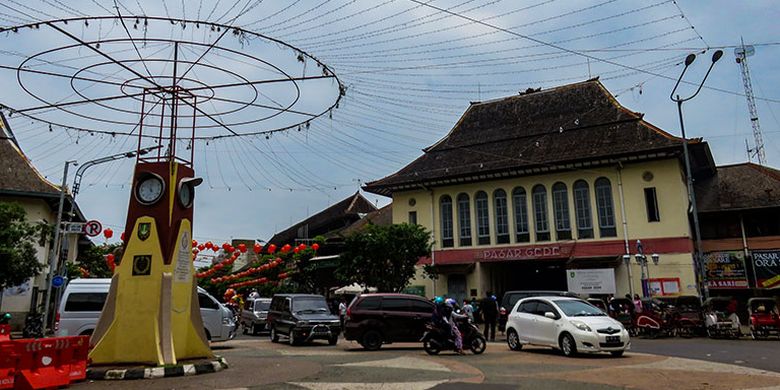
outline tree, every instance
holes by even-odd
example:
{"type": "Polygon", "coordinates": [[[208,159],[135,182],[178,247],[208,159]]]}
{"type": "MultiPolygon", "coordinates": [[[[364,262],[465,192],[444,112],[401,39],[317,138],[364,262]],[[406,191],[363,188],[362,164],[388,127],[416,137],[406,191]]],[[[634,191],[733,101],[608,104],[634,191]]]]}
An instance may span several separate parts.
{"type": "Polygon", "coordinates": [[[41,241],[45,243],[48,230],[44,225],[36,226],[26,222],[26,212],[18,203],[12,203],[0,202],[0,290],[22,284],[30,278],[38,275],[44,266],[37,260],[34,242],[41,241]]]}
{"type": "Polygon", "coordinates": [[[78,260],[78,264],[72,265],[69,264],[69,278],[78,277],[82,273],[77,269],[80,267],[88,271],[89,277],[98,278],[111,278],[113,274],[106,261],[106,256],[110,253],[115,255],[115,262],[118,266],[120,262],[120,250],[121,244],[105,244],[97,246],[91,246],[85,250],[79,253],[78,260]]]}
{"type": "Polygon", "coordinates": [[[381,226],[370,224],[364,229],[356,232],[347,237],[345,241],[346,250],[342,253],[339,266],[335,273],[346,283],[357,283],[362,285],[375,287],[381,292],[399,292],[405,288],[415,273],[415,266],[421,257],[429,257],[432,243],[430,232],[420,225],[405,223],[381,226]]]}

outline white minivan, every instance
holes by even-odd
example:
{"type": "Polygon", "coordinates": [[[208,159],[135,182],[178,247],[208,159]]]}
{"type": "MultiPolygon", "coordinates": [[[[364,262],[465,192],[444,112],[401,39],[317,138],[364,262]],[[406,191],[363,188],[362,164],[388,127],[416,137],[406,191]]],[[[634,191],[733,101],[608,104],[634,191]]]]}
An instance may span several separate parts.
{"type": "MultiPolygon", "coordinates": [[[[91,335],[95,328],[110,288],[111,279],[75,279],[69,282],[62,297],[56,317],[58,325],[57,330],[57,336],[84,335],[91,335]]],[[[198,286],[198,298],[206,335],[211,342],[226,341],[234,338],[236,329],[232,313],[229,309],[220,303],[203,289],[198,286]]]]}

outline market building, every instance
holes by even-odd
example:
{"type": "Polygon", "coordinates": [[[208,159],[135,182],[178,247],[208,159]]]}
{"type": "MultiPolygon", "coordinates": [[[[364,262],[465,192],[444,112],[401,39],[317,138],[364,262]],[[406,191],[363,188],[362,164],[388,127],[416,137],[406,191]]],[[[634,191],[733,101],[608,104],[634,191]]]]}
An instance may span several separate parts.
{"type": "MultiPolygon", "coordinates": [[[[441,294],[461,298],[518,289],[573,290],[603,294],[643,293],[643,285],[657,295],[698,294],[691,235],[682,140],[644,120],[643,115],[622,107],[597,78],[546,90],[529,90],[516,96],[471,104],[446,137],[424,150],[424,154],[392,175],[366,184],[364,190],[393,198],[393,223],[419,223],[433,232],[434,244],[431,257],[422,263],[432,264],[440,275],[435,281],[422,277],[422,266],[412,285],[424,289],[427,296],[441,294]],[[648,262],[645,273],[635,259],[640,247],[648,262]],[[656,254],[657,265],[650,259],[656,254]]],[[[717,171],[707,143],[699,139],[688,140],[694,177],[711,177],[717,171]]]]}
{"type": "Polygon", "coordinates": [[[751,296],[774,296],[780,287],[780,171],[771,168],[750,163],[720,166],[715,175],[699,181],[695,188],[697,195],[703,243],[702,248],[705,253],[706,265],[706,279],[713,295],[734,296],[742,302],[751,296]]]}

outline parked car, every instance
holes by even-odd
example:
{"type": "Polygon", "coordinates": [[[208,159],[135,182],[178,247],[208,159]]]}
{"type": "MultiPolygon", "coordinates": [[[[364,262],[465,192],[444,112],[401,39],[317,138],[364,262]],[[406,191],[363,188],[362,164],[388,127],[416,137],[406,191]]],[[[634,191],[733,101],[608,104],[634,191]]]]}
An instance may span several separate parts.
{"type": "Polygon", "coordinates": [[[249,333],[256,335],[263,331],[267,330],[267,316],[271,301],[271,298],[257,298],[255,299],[248,299],[245,301],[245,305],[241,313],[241,319],[240,321],[245,335],[249,333]]]}
{"type": "MultiPolygon", "coordinates": [[[[91,335],[96,327],[101,312],[108,295],[111,279],[105,278],[103,279],[75,279],[69,282],[64,292],[56,316],[57,326],[57,336],[83,335],[91,335]]],[[[198,296],[201,314],[207,339],[213,342],[226,341],[235,338],[236,325],[233,320],[232,312],[204,290],[198,286],[198,296]]]]}
{"type": "Polygon", "coordinates": [[[355,340],[368,350],[378,350],[383,344],[397,342],[419,342],[426,330],[425,325],[431,320],[434,307],[433,303],[420,296],[404,294],[363,294],[355,298],[348,307],[345,322],[344,337],[348,340],[355,340]]]}
{"type": "Polygon", "coordinates": [[[528,290],[521,290],[517,291],[508,291],[504,293],[499,306],[499,318],[498,325],[499,331],[504,332],[506,327],[508,311],[512,309],[519,300],[527,297],[548,296],[561,296],[578,297],[578,295],[572,292],[562,291],[528,290]]]}
{"type": "Polygon", "coordinates": [[[631,346],[628,332],[620,323],[599,309],[580,299],[569,297],[533,297],[520,300],[509,315],[507,325],[507,342],[510,349],[517,351],[527,344],[553,347],[562,351],[565,356],[572,356],[580,352],[609,352],[614,356],[621,356],[631,346]]]}
{"type": "Polygon", "coordinates": [[[323,295],[299,294],[277,294],[273,296],[267,316],[267,324],[270,331],[271,342],[278,342],[280,335],[286,336],[291,346],[317,339],[326,339],[331,346],[336,344],[341,330],[339,317],[331,312],[323,295]]]}

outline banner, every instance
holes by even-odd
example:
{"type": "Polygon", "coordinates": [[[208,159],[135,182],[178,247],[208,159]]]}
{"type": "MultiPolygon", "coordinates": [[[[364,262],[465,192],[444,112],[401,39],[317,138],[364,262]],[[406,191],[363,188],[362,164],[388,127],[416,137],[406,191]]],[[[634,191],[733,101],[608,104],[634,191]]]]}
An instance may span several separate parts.
{"type": "Polygon", "coordinates": [[[614,269],[610,268],[604,269],[570,269],[566,271],[568,276],[567,281],[568,287],[568,291],[580,294],[616,294],[614,269]]]}
{"type": "Polygon", "coordinates": [[[709,288],[718,289],[745,289],[749,288],[744,260],[744,253],[741,251],[724,251],[722,252],[712,252],[704,254],[704,260],[707,284],[709,288]]]}
{"type": "Polygon", "coordinates": [[[770,251],[751,251],[754,272],[756,283],[756,288],[767,289],[776,288],[780,287],[780,250],[774,250],[770,251]]]}

